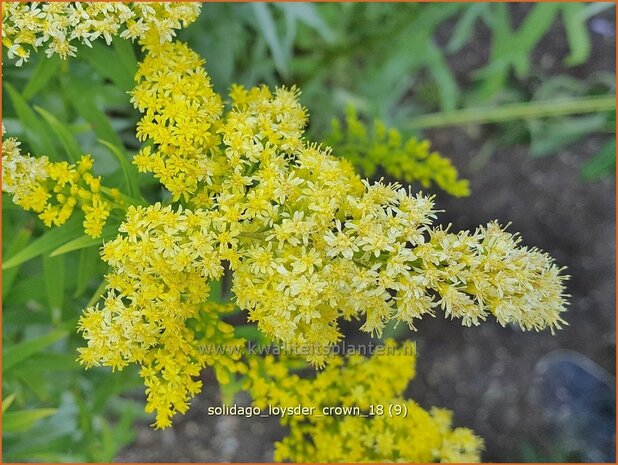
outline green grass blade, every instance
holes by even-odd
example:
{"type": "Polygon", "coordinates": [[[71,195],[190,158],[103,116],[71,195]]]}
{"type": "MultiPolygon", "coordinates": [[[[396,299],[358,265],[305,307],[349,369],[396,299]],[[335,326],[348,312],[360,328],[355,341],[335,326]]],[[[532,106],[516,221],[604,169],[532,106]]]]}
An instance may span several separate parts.
{"type": "Polygon", "coordinates": [[[267,43],[277,71],[284,76],[287,76],[287,59],[283,44],[278,35],[277,28],[268,4],[264,3],[255,3],[251,5],[254,11],[257,25],[261,31],[266,42],[267,43]]]}
{"type": "Polygon", "coordinates": [[[10,406],[16,398],[16,394],[14,393],[9,395],[2,400],[2,413],[6,412],[6,411],[10,406]]]}
{"type": "Polygon", "coordinates": [[[584,63],[588,60],[591,50],[591,42],[587,28],[586,19],[584,15],[586,8],[585,4],[575,3],[571,3],[562,5],[563,21],[570,50],[570,54],[565,58],[564,63],[568,66],[576,66],[584,63]]]}
{"type": "Polygon", "coordinates": [[[103,279],[95,291],[92,295],[88,302],[85,306],[85,308],[89,307],[95,304],[99,300],[101,296],[103,296],[106,290],[107,280],[103,279]]]}
{"type": "Polygon", "coordinates": [[[426,45],[427,53],[428,68],[437,84],[441,104],[440,107],[443,111],[451,111],[455,109],[459,99],[459,89],[456,81],[440,49],[433,40],[428,40],[426,45]]]}
{"type": "Polygon", "coordinates": [[[124,68],[126,75],[130,76],[131,80],[131,84],[129,89],[132,89],[134,85],[134,77],[137,71],[138,61],[136,56],[133,42],[129,40],[114,40],[112,44],[115,51],[116,58],[119,60],[124,68]]]}
{"type": "Polygon", "coordinates": [[[123,61],[113,48],[100,43],[94,42],[91,48],[84,47],[82,55],[85,59],[98,73],[112,81],[116,86],[125,91],[129,91],[134,86],[134,82],[133,78],[135,73],[131,73],[125,65],[123,61]]]}
{"type": "Polygon", "coordinates": [[[615,176],[616,164],[616,140],[609,140],[599,151],[596,155],[584,164],[581,174],[584,179],[588,181],[594,181],[604,176],[615,176]]]}
{"type": "Polygon", "coordinates": [[[603,96],[539,101],[503,105],[499,107],[488,107],[468,108],[460,110],[430,114],[411,119],[408,128],[416,129],[473,124],[479,124],[500,123],[523,119],[543,118],[577,114],[591,113],[609,111],[616,111],[616,97],[612,95],[603,96]]]}

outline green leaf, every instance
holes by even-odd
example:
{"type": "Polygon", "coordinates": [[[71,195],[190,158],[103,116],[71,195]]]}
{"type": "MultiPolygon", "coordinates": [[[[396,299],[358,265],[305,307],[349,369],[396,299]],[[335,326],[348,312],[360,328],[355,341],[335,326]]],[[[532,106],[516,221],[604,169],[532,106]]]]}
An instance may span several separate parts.
{"type": "Polygon", "coordinates": [[[3,321],[14,323],[18,326],[27,326],[30,324],[44,324],[49,322],[48,316],[43,312],[33,309],[32,311],[22,308],[28,301],[36,301],[38,306],[40,302],[45,301],[44,288],[44,282],[42,273],[37,273],[32,276],[23,276],[14,284],[10,294],[10,299],[6,302],[7,306],[3,315],[3,321]],[[10,313],[8,306],[10,303],[10,313]]]}
{"type": "Polygon", "coordinates": [[[138,65],[138,61],[135,52],[133,43],[129,40],[114,40],[112,43],[117,59],[121,62],[127,75],[131,77],[131,90],[134,86],[134,77],[137,71],[138,65]]]}
{"type": "Polygon", "coordinates": [[[324,41],[331,44],[335,39],[335,34],[332,30],[319,14],[314,4],[307,2],[300,2],[298,3],[279,3],[274,5],[281,8],[290,18],[291,21],[299,21],[311,28],[321,36],[324,41]]]}
{"type": "Polygon", "coordinates": [[[531,141],[530,154],[534,157],[540,157],[550,155],[556,152],[561,148],[566,146],[576,141],[585,135],[598,131],[604,127],[607,122],[607,118],[605,114],[592,114],[590,115],[555,120],[541,121],[530,121],[528,124],[531,131],[531,141]]]}
{"type": "Polygon", "coordinates": [[[213,280],[209,281],[210,292],[208,300],[212,302],[222,303],[224,299],[223,298],[223,289],[222,282],[225,278],[223,277],[217,281],[213,280]]]}
{"type": "Polygon", "coordinates": [[[45,255],[43,257],[43,272],[47,299],[52,318],[52,323],[59,323],[62,318],[62,310],[64,302],[65,272],[65,256],[57,256],[53,257],[45,255]]]}
{"type": "Polygon", "coordinates": [[[234,334],[236,338],[240,338],[249,340],[255,343],[264,343],[267,339],[263,332],[258,329],[256,325],[247,324],[249,325],[238,325],[234,327],[234,334]]]}
{"type": "Polygon", "coordinates": [[[236,394],[242,391],[246,382],[246,376],[241,376],[239,379],[220,385],[220,390],[222,402],[225,404],[233,404],[236,394]]]}
{"type": "Polygon", "coordinates": [[[89,300],[85,307],[89,307],[95,304],[104,293],[105,293],[107,282],[104,278],[89,300]]]}
{"type": "Polygon", "coordinates": [[[74,298],[81,296],[87,288],[91,278],[96,274],[98,265],[100,261],[99,256],[99,252],[97,247],[91,247],[87,248],[80,249],[80,255],[75,291],[73,295],[74,298]]]}
{"type": "Polygon", "coordinates": [[[562,4],[563,21],[570,50],[570,54],[565,58],[564,63],[569,66],[575,66],[586,62],[590,56],[591,48],[591,41],[587,30],[586,19],[584,15],[586,8],[585,4],[576,3],[562,4]]]}
{"type": "Polygon", "coordinates": [[[140,197],[138,182],[137,171],[133,165],[129,162],[128,158],[122,149],[110,142],[99,138],[99,142],[108,148],[110,152],[114,155],[119,162],[122,170],[129,196],[136,198],[140,197]]]}
{"type": "Polygon", "coordinates": [[[610,140],[604,145],[594,157],[585,163],[582,169],[581,174],[584,179],[588,181],[593,181],[605,176],[610,176],[615,175],[616,165],[616,140],[610,140]]]}
{"type": "Polygon", "coordinates": [[[118,232],[118,225],[109,225],[102,229],[101,237],[93,238],[85,234],[66,243],[57,248],[50,253],[50,257],[54,257],[65,254],[69,252],[86,248],[101,244],[104,240],[114,238],[118,232]]]}
{"type": "Polygon", "coordinates": [[[473,30],[475,24],[479,18],[488,8],[488,4],[484,3],[473,3],[468,5],[465,11],[458,20],[451,37],[445,49],[450,53],[458,52],[471,37],[473,30]]]}
{"type": "Polygon", "coordinates": [[[38,401],[45,403],[49,403],[52,397],[51,392],[47,389],[43,373],[36,371],[30,371],[25,373],[19,370],[11,370],[11,377],[15,376],[24,385],[37,397],[38,401]]]}
{"type": "Polygon", "coordinates": [[[48,346],[67,336],[67,331],[63,330],[56,330],[43,336],[25,341],[7,348],[3,352],[3,364],[2,369],[4,374],[19,363],[40,352],[48,346]]]}
{"type": "Polygon", "coordinates": [[[4,414],[16,398],[16,394],[14,393],[7,396],[7,397],[2,400],[2,413],[4,414]]]}
{"type": "Polygon", "coordinates": [[[134,85],[133,77],[135,73],[131,73],[117,52],[118,47],[110,47],[98,42],[94,42],[91,48],[83,47],[81,55],[99,74],[109,79],[119,88],[125,91],[131,90],[134,85]]]}
{"type": "Polygon", "coordinates": [[[12,85],[7,82],[4,86],[15,108],[18,118],[24,129],[26,139],[36,156],[48,155],[50,158],[57,159],[57,155],[53,140],[46,127],[38,117],[24,98],[12,85]]]}
{"type": "Polygon", "coordinates": [[[62,226],[50,230],[21,250],[12,256],[2,264],[2,270],[7,270],[38,256],[51,251],[79,236],[82,227],[77,218],[72,218],[62,226]]]}
{"type": "Polygon", "coordinates": [[[266,42],[267,43],[277,71],[285,77],[287,74],[287,63],[288,59],[285,53],[283,44],[278,35],[276,25],[268,4],[264,3],[252,3],[251,5],[254,11],[257,23],[257,25],[261,31],[266,42]]]}
{"type": "Polygon", "coordinates": [[[98,138],[106,140],[115,145],[122,146],[122,142],[120,138],[114,130],[107,115],[101,110],[97,106],[93,98],[93,94],[90,88],[93,83],[80,80],[80,79],[68,77],[62,81],[66,97],[78,114],[82,116],[91,126],[98,138]]]}
{"type": "Polygon", "coordinates": [[[23,97],[28,101],[44,88],[57,72],[59,68],[61,61],[60,57],[57,55],[53,55],[48,58],[40,54],[39,57],[39,61],[31,77],[22,93],[23,97]]]}
{"type": "Polygon", "coordinates": [[[527,73],[528,59],[533,49],[544,36],[548,33],[558,14],[560,5],[553,3],[539,3],[534,5],[533,9],[525,18],[521,26],[514,37],[515,41],[511,46],[514,54],[518,54],[525,58],[526,68],[516,67],[516,71],[522,75],[527,73]]]}
{"type": "Polygon", "coordinates": [[[17,366],[13,368],[13,372],[24,376],[29,372],[50,372],[67,371],[81,369],[80,365],[76,362],[76,355],[72,353],[57,353],[53,352],[47,353],[43,352],[34,355],[23,361],[17,366]]]}
{"type": "Polygon", "coordinates": [[[459,96],[459,90],[455,79],[439,47],[435,44],[433,40],[429,40],[426,47],[427,51],[428,67],[438,86],[438,90],[440,97],[442,111],[451,111],[455,109],[459,96]]]}
{"type": "Polygon", "coordinates": [[[97,383],[95,392],[91,398],[92,402],[90,412],[97,415],[103,411],[108,401],[115,396],[127,390],[139,387],[143,385],[140,379],[137,375],[137,370],[135,366],[132,366],[114,374],[114,376],[106,376],[101,382],[97,383]]]}
{"type": "Polygon", "coordinates": [[[76,163],[80,159],[82,152],[78,144],[73,135],[65,124],[61,123],[56,117],[41,107],[35,106],[35,110],[43,117],[50,126],[57,137],[60,141],[69,159],[72,163],[76,163]]]}
{"type": "Polygon", "coordinates": [[[8,412],[2,415],[2,425],[3,433],[11,433],[24,432],[32,428],[37,421],[50,416],[56,413],[57,409],[49,408],[44,409],[38,409],[24,410],[16,412],[8,412]]]}
{"type": "MultiPolygon", "coordinates": [[[[27,246],[32,234],[32,230],[29,228],[21,228],[11,241],[6,253],[7,256],[12,256],[27,246]]],[[[2,297],[3,301],[9,293],[17,276],[20,268],[18,265],[8,270],[3,270],[2,275],[2,297]]]]}

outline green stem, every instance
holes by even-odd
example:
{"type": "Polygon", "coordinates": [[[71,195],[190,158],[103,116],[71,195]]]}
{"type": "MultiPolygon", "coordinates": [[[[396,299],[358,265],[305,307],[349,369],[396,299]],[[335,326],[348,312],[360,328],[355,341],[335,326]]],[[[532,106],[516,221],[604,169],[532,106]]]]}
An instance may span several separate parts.
{"type": "Polygon", "coordinates": [[[616,109],[616,98],[613,94],[607,96],[552,100],[511,104],[503,105],[499,107],[490,107],[470,108],[459,110],[429,114],[412,119],[407,127],[414,129],[418,129],[471,124],[483,124],[504,122],[522,119],[544,118],[576,114],[611,111],[616,109]]]}

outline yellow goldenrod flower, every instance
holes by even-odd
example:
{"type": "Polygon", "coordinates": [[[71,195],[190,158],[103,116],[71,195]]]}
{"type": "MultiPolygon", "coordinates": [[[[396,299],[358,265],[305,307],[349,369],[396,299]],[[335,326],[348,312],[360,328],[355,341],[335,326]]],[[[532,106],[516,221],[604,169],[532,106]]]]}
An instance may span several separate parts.
{"type": "Polygon", "coordinates": [[[349,159],[362,175],[372,177],[380,169],[389,176],[408,183],[418,182],[425,189],[434,184],[447,193],[457,197],[469,196],[468,180],[458,178],[458,172],[449,159],[442,156],[437,152],[431,151],[429,141],[412,137],[404,141],[401,134],[396,129],[388,129],[381,120],[376,120],[371,130],[359,120],[354,107],[346,108],[345,130],[338,120],[333,120],[331,132],[327,136],[325,142],[333,147],[336,155],[349,159]]]}
{"type": "MultiPolygon", "coordinates": [[[[563,278],[550,258],[537,250],[519,247],[519,239],[493,224],[474,232],[448,233],[430,226],[435,218],[432,198],[412,193],[397,184],[361,182],[348,163],[331,155],[330,150],[310,143],[303,138],[308,112],[298,103],[299,90],[281,88],[273,92],[264,86],[247,89],[235,84],[230,90],[231,108],[224,113],[221,98],[213,92],[201,59],[184,44],[174,42],[150,51],[140,68],[132,101],[144,115],[138,126],[138,137],[153,141],[135,159],[140,171],[153,171],[176,199],[196,208],[206,208],[223,221],[216,225],[219,259],[231,261],[235,301],[267,336],[287,344],[329,345],[339,340],[338,320],[364,316],[363,330],[379,335],[387,322],[394,318],[413,326],[414,319],[433,312],[439,305],[449,317],[462,318],[464,325],[478,324],[491,312],[501,324],[517,323],[524,329],[560,328],[564,307],[563,278]],[[186,122],[177,116],[189,108],[193,117],[186,122]]],[[[311,361],[319,366],[326,360],[318,355],[311,361]]]]}
{"type": "Polygon", "coordinates": [[[175,30],[185,27],[196,19],[200,13],[201,4],[192,2],[129,2],[3,2],[2,35],[2,42],[7,51],[8,58],[16,61],[16,66],[20,66],[27,61],[32,50],[36,51],[41,47],[46,46],[45,52],[48,57],[56,54],[65,59],[69,56],[75,56],[77,48],[74,44],[79,43],[91,46],[92,42],[102,37],[109,46],[115,36],[132,40],[139,40],[146,48],[153,47],[172,40],[175,35],[175,30]]]}
{"type": "Polygon", "coordinates": [[[90,155],[83,155],[76,165],[70,165],[66,162],[51,162],[45,157],[34,157],[21,154],[20,143],[14,138],[4,139],[5,130],[3,125],[2,156],[2,190],[13,196],[14,203],[25,209],[36,212],[47,227],[63,225],[70,217],[77,205],[85,215],[83,224],[85,233],[94,238],[99,237],[112,209],[112,203],[103,197],[100,191],[100,177],[94,177],[90,171],[94,163],[90,155]]]}
{"type": "MultiPolygon", "coordinates": [[[[79,324],[89,345],[81,351],[80,360],[88,366],[100,364],[119,369],[129,363],[140,363],[147,388],[149,411],[157,411],[157,427],[169,426],[172,413],[186,411],[188,401],[200,388],[191,380],[208,362],[196,348],[201,340],[190,330],[202,317],[210,281],[220,278],[225,261],[232,271],[232,293],[235,302],[269,339],[294,347],[312,348],[305,359],[319,367],[328,361],[328,348],[342,337],[339,327],[341,319],[363,318],[362,330],[379,335],[390,320],[403,321],[414,329],[414,321],[441,308],[450,318],[461,318],[464,325],[478,324],[492,313],[500,324],[517,323],[524,329],[560,328],[565,302],[563,275],[547,254],[520,246],[520,239],[493,222],[472,232],[452,233],[433,226],[435,214],[433,198],[412,192],[397,184],[362,181],[348,161],[332,156],[331,149],[307,141],[303,135],[308,116],[298,99],[298,89],[231,86],[229,107],[224,110],[223,99],[213,91],[203,60],[185,45],[174,41],[151,48],[139,69],[131,101],[144,114],[137,127],[138,138],[150,141],[133,160],[141,172],[152,172],[185,208],[155,206],[130,208],[117,238],[103,246],[102,257],[112,267],[104,306],[88,309],[79,324]],[[182,377],[169,380],[168,368],[182,377]]],[[[408,423],[383,424],[379,418],[371,421],[383,434],[372,440],[372,450],[420,461],[475,457],[481,444],[464,433],[451,432],[444,415],[426,413],[410,401],[403,401],[430,437],[419,434],[417,442],[401,442],[408,423]]],[[[308,448],[301,453],[283,441],[278,457],[326,459],[339,453],[308,448]]],[[[243,370],[235,359],[224,358],[211,364],[230,366],[229,372],[243,370]]],[[[349,458],[365,456],[362,444],[349,444],[349,458]]],[[[333,443],[314,430],[316,443],[333,443]]],[[[71,177],[58,165],[56,178],[71,177]]],[[[350,431],[363,430],[363,425],[349,422],[350,431]]],[[[219,319],[214,314],[211,325],[220,329],[219,319]]],[[[399,400],[399,387],[388,395],[399,400]]],[[[297,443],[305,432],[297,428],[297,443]]]]}
{"type": "Polygon", "coordinates": [[[188,400],[201,391],[201,383],[194,379],[205,365],[213,365],[221,382],[229,381],[231,373],[245,370],[239,361],[241,351],[229,351],[219,354],[203,351],[202,345],[225,346],[237,346],[243,342],[234,338],[233,328],[220,320],[220,315],[230,311],[232,307],[205,303],[209,293],[208,279],[218,280],[224,271],[217,254],[217,239],[215,225],[221,221],[202,211],[174,210],[157,204],[147,208],[129,207],[126,220],[119,230],[123,234],[103,246],[101,256],[113,268],[108,277],[108,293],[101,308],[97,305],[86,310],[79,323],[79,329],[89,344],[80,350],[79,361],[88,367],[102,365],[121,370],[130,363],[139,363],[146,388],[148,412],[156,412],[156,428],[171,426],[171,416],[177,412],[184,413],[188,407],[188,400]]]}
{"type": "Polygon", "coordinates": [[[289,415],[282,418],[281,423],[289,427],[289,435],[275,445],[275,460],[298,462],[450,462],[478,462],[484,441],[467,428],[451,428],[451,411],[433,408],[427,412],[411,400],[404,399],[403,392],[415,374],[415,352],[412,342],[399,347],[389,339],[381,352],[368,358],[358,355],[333,357],[326,368],[311,378],[301,378],[289,369],[289,357],[276,361],[272,356],[250,360],[247,386],[256,406],[262,408],[292,408],[300,405],[314,409],[310,415],[289,415]]]}
{"type": "Polygon", "coordinates": [[[210,79],[203,68],[204,61],[184,44],[175,42],[158,46],[151,51],[140,65],[136,76],[137,84],[132,93],[131,101],[144,115],[137,127],[137,137],[141,140],[151,139],[157,146],[158,150],[154,151],[148,146],[137,154],[134,161],[140,172],[152,172],[172,194],[175,200],[183,199],[187,203],[225,167],[218,166],[226,160],[222,155],[218,155],[220,139],[216,132],[223,109],[221,98],[213,91],[210,79]]]}

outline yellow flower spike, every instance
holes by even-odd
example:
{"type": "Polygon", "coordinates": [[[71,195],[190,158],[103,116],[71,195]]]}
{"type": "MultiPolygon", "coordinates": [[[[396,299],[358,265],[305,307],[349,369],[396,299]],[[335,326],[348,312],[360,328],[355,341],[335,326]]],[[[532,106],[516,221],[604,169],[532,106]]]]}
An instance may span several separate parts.
{"type": "Polygon", "coordinates": [[[71,216],[78,204],[85,215],[84,224],[85,233],[93,237],[99,237],[111,210],[111,204],[100,195],[100,177],[94,177],[91,173],[93,159],[88,155],[84,155],[75,166],[65,162],[51,162],[45,157],[38,158],[22,154],[17,140],[13,138],[4,139],[4,128],[3,126],[2,165],[3,191],[12,194],[14,203],[25,209],[36,212],[47,227],[63,225],[71,216]]]}
{"type": "Polygon", "coordinates": [[[338,120],[333,120],[331,132],[326,136],[326,142],[334,147],[337,155],[347,159],[364,175],[372,177],[380,167],[387,175],[408,183],[417,182],[424,188],[436,185],[445,192],[456,197],[469,196],[469,186],[467,180],[460,179],[457,170],[452,164],[450,160],[431,150],[429,141],[412,137],[403,143],[402,136],[396,129],[387,129],[383,122],[376,120],[371,130],[360,120],[354,108],[350,106],[346,110],[344,129],[338,120]]]}
{"type": "Polygon", "coordinates": [[[45,45],[45,54],[49,57],[55,54],[65,59],[76,54],[77,48],[74,44],[81,43],[90,46],[93,41],[101,38],[109,46],[113,38],[118,36],[123,39],[138,40],[147,48],[156,47],[165,42],[171,41],[177,29],[186,27],[198,17],[201,7],[201,3],[187,2],[163,2],[159,3],[123,2],[39,2],[35,3],[5,2],[3,6],[2,28],[3,32],[2,44],[6,49],[9,60],[14,60],[17,67],[28,61],[30,50],[36,51],[45,45]]]}
{"type": "MultiPolygon", "coordinates": [[[[105,244],[101,256],[114,270],[108,279],[108,290],[98,327],[81,325],[88,346],[81,351],[81,363],[119,367],[124,363],[140,363],[147,395],[147,411],[157,412],[156,427],[168,427],[173,414],[184,411],[190,398],[202,387],[193,379],[205,365],[213,364],[217,378],[223,382],[246,370],[233,350],[221,358],[203,352],[205,341],[195,339],[204,332],[208,342],[216,329],[229,336],[218,315],[203,319],[209,280],[222,277],[224,260],[232,271],[233,300],[268,338],[296,349],[311,348],[305,359],[317,366],[325,365],[324,376],[316,376],[317,389],[313,389],[267,360],[264,366],[279,383],[271,389],[267,381],[252,379],[259,396],[273,395],[271,400],[284,403],[319,392],[319,402],[338,402],[344,389],[347,403],[364,407],[391,398],[411,409],[418,432],[413,441],[402,441],[410,427],[407,422],[373,419],[369,425],[381,434],[369,435],[362,421],[346,423],[344,431],[363,431],[362,441],[348,435],[340,449],[364,459],[366,449],[397,459],[433,461],[453,450],[468,450],[477,455],[481,443],[465,440],[465,434],[453,435],[454,448],[444,446],[447,430],[444,415],[433,416],[400,396],[414,372],[406,356],[364,365],[363,357],[351,358],[343,377],[343,362],[328,356],[328,349],[340,340],[339,320],[364,319],[362,329],[378,335],[390,320],[403,321],[413,329],[415,319],[434,314],[437,308],[466,325],[478,324],[493,314],[500,324],[518,323],[525,329],[559,328],[565,305],[564,277],[546,254],[519,246],[519,239],[493,223],[476,231],[453,233],[432,226],[435,216],[433,197],[413,193],[399,184],[361,181],[349,162],[332,156],[331,149],[305,140],[304,131],[308,116],[296,89],[243,88],[235,85],[230,91],[231,107],[224,111],[222,98],[214,92],[201,58],[182,43],[167,43],[152,47],[139,67],[131,102],[144,114],[137,127],[137,138],[150,141],[133,160],[141,172],[152,172],[177,200],[189,207],[130,207],[116,239],[105,244]],[[366,384],[379,373],[392,373],[387,382],[366,384]],[[338,386],[337,381],[355,379],[349,386],[338,386]]],[[[318,447],[341,437],[341,431],[322,432],[302,423],[291,437],[313,434],[317,446],[300,446],[289,439],[278,446],[277,457],[318,461],[337,457],[338,451],[318,447]]],[[[425,166],[441,163],[424,142],[409,143],[425,166]]],[[[388,144],[402,144],[398,133],[377,127],[388,144]]],[[[355,133],[363,135],[363,128],[354,122],[355,133]]]]}
{"type": "Polygon", "coordinates": [[[232,374],[246,371],[240,359],[243,341],[235,338],[230,326],[220,321],[221,316],[230,311],[230,306],[207,303],[209,288],[206,281],[210,279],[218,280],[224,271],[216,251],[217,231],[211,229],[212,214],[203,211],[177,210],[157,204],[148,208],[129,206],[126,219],[119,229],[122,235],[104,245],[101,256],[117,273],[108,276],[108,291],[103,308],[97,306],[87,309],[81,319],[78,327],[89,344],[80,350],[80,362],[87,366],[102,365],[118,368],[129,363],[137,363],[143,367],[140,373],[144,379],[147,397],[147,411],[156,413],[155,427],[162,428],[170,426],[172,415],[187,410],[189,399],[201,391],[201,383],[194,379],[204,366],[213,366],[220,381],[230,380],[232,374]],[[217,352],[221,347],[227,348],[223,353],[217,352]],[[197,338],[195,334],[203,334],[204,338],[197,338]],[[114,333],[113,341],[107,336],[114,333]],[[95,349],[97,357],[92,356],[95,349]]]}
{"type": "Polygon", "coordinates": [[[415,357],[413,344],[409,343],[399,346],[389,339],[380,352],[368,358],[358,355],[332,357],[329,364],[312,378],[302,379],[290,371],[288,357],[275,361],[272,357],[252,360],[248,376],[247,386],[256,406],[293,407],[300,405],[315,408],[311,415],[288,415],[280,421],[289,427],[289,435],[275,445],[275,459],[279,461],[308,462],[378,461],[419,462],[479,462],[483,440],[466,428],[451,429],[451,411],[433,408],[429,413],[412,401],[403,398],[403,393],[414,374],[415,357]]]}

